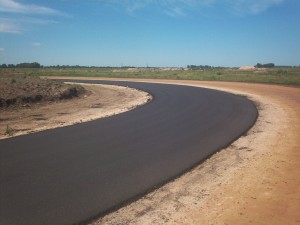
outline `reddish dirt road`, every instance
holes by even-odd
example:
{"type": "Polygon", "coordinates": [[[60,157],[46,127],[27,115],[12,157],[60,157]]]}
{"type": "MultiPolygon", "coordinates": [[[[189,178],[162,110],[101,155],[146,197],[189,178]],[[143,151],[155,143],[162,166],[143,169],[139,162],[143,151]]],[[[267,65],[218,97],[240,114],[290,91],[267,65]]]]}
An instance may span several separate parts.
{"type": "Polygon", "coordinates": [[[94,222],[93,224],[219,224],[271,224],[275,225],[290,224],[300,224],[300,95],[300,88],[272,85],[238,83],[165,80],[151,80],[121,79],[124,80],[182,84],[217,89],[235,93],[245,95],[257,103],[260,115],[256,124],[249,132],[227,148],[218,153],[201,165],[176,180],[149,194],[140,200],[129,205],[94,222]]]}
{"type": "MultiPolygon", "coordinates": [[[[271,115],[266,115],[267,122],[276,125],[272,128],[274,133],[272,138],[263,140],[261,149],[256,149],[261,152],[256,157],[253,157],[251,163],[247,169],[239,171],[226,183],[212,193],[211,197],[206,200],[204,206],[214,210],[201,219],[201,211],[197,209],[187,212],[187,216],[193,218],[193,222],[198,223],[198,221],[204,224],[300,224],[300,118],[300,89],[280,86],[228,83],[221,83],[201,82],[201,84],[210,87],[245,92],[245,94],[254,94],[271,103],[268,104],[276,104],[282,111],[284,117],[277,117],[271,114],[276,114],[275,110],[270,111],[271,115]]],[[[261,132],[269,133],[273,131],[265,130],[263,126],[261,132]]]]}

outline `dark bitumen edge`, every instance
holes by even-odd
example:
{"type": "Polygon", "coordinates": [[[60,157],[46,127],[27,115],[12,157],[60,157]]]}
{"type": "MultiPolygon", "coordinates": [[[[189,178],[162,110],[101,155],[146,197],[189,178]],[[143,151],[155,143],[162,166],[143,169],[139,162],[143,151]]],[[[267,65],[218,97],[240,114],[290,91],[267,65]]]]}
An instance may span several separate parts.
{"type": "MultiPolygon", "coordinates": [[[[118,204],[100,213],[78,223],[74,223],[77,225],[87,225],[92,223],[100,219],[109,214],[129,205],[134,202],[142,198],[153,191],[157,190],[165,185],[178,179],[187,173],[191,171],[204,162],[212,156],[228,147],[242,136],[247,136],[249,131],[253,128],[258,118],[260,105],[259,102],[251,101],[247,96],[234,94],[223,91],[213,90],[236,96],[239,96],[250,102],[256,110],[256,114],[255,118],[252,123],[247,130],[242,133],[233,140],[228,142],[224,146],[217,150],[213,153],[209,155],[205,158],[197,162],[181,172],[174,176],[145,191],[118,204]]],[[[68,82],[83,83],[97,82],[101,82],[104,80],[67,80],[68,82]]],[[[151,92],[140,89],[134,87],[127,86],[127,87],[142,91],[147,93],[152,96],[152,100],[149,101],[141,106],[142,106],[150,102],[155,100],[155,95],[151,92]]],[[[104,84],[106,85],[123,86],[123,87],[126,85],[114,84],[104,84]]],[[[208,89],[208,88],[199,87],[199,88],[208,89]]],[[[179,85],[177,84],[169,84],[172,85],[179,85]]],[[[133,80],[129,82],[134,82],[133,80]]]]}

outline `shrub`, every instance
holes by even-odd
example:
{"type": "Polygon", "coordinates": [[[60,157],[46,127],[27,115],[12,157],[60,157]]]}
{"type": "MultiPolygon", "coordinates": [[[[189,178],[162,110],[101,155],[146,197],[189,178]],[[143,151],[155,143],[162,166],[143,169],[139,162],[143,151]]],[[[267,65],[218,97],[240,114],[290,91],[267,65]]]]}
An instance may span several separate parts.
{"type": "Polygon", "coordinates": [[[5,130],[4,135],[12,136],[14,132],[14,130],[8,125],[7,125],[5,130]]]}

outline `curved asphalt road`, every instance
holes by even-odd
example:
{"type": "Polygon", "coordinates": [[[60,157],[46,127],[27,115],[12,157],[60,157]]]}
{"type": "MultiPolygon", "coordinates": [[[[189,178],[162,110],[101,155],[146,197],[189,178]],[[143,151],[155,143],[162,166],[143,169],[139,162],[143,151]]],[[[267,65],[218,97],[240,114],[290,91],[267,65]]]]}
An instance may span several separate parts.
{"type": "Polygon", "coordinates": [[[3,140],[0,141],[0,225],[46,225],[75,224],[86,221],[142,194],[162,184],[186,171],[220,149],[226,146],[243,134],[253,125],[257,117],[256,107],[246,98],[211,90],[193,87],[159,84],[119,82],[100,82],[118,84],[138,88],[151,93],[154,97],[154,101],[126,113],[103,119],[71,126],[3,140]]]}

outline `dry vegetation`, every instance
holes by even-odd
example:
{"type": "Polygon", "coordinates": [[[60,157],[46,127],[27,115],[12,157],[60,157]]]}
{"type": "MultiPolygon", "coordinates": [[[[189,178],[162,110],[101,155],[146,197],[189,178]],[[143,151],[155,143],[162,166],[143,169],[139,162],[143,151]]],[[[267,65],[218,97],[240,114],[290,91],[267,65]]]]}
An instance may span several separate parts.
{"type": "Polygon", "coordinates": [[[201,69],[165,68],[118,68],[76,67],[69,67],[65,68],[62,67],[58,68],[40,68],[36,69],[16,68],[0,69],[0,74],[4,73],[41,76],[50,76],[95,77],[123,78],[158,79],[194,80],[207,81],[229,81],[240,82],[263,83],[279,84],[300,85],[300,68],[282,68],[278,67],[272,68],[262,68],[247,70],[243,70],[236,68],[221,68],[201,69]]]}
{"type": "Polygon", "coordinates": [[[7,74],[1,74],[0,79],[0,110],[5,110],[12,107],[28,107],[32,104],[37,103],[50,102],[57,101],[65,99],[69,99],[81,95],[85,92],[84,88],[76,85],[69,85],[62,83],[64,82],[42,79],[36,76],[21,75],[7,74]]]}

